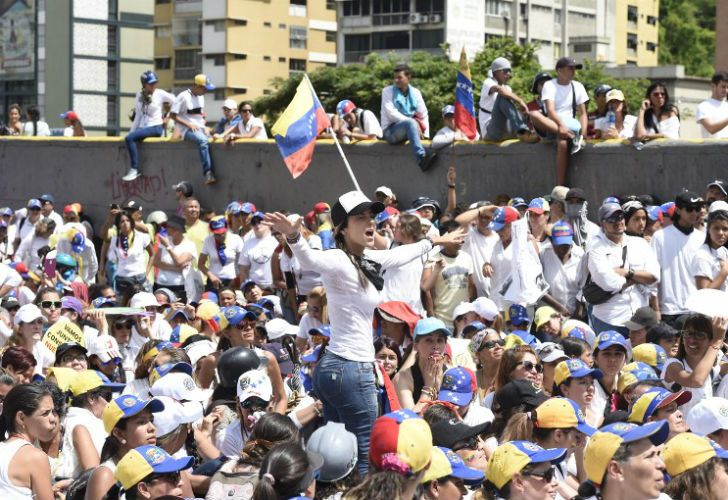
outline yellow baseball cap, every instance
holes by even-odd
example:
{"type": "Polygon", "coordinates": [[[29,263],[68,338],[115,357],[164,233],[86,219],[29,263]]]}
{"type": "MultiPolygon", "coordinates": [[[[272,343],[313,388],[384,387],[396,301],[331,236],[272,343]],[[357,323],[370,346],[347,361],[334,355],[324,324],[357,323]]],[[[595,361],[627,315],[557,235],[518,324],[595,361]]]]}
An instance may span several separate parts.
{"type": "Polygon", "coordinates": [[[586,423],[584,415],[575,402],[565,397],[552,397],[540,405],[535,409],[536,417],[535,425],[539,428],[559,429],[576,428],[583,433],[589,436],[593,435],[596,430],[586,423]]]}
{"type": "Polygon", "coordinates": [[[146,445],[131,450],[124,455],[118,463],[115,470],[114,476],[122,485],[125,490],[129,490],[148,476],[152,474],[160,474],[177,472],[189,468],[193,465],[194,457],[174,458],[161,448],[151,445],[146,445]]]}
{"type": "Polygon", "coordinates": [[[207,90],[213,90],[216,88],[205,74],[197,74],[194,78],[195,85],[203,86],[207,90]]]}
{"type": "Polygon", "coordinates": [[[110,433],[120,420],[134,416],[148,407],[153,414],[164,410],[164,404],[160,401],[155,399],[149,400],[141,400],[133,395],[128,394],[117,397],[106,405],[102,413],[102,420],[104,424],[105,432],[110,433]]]}
{"type": "Polygon", "coordinates": [[[688,470],[698,466],[710,459],[716,456],[723,459],[728,459],[728,452],[707,438],[691,433],[681,433],[670,440],[665,446],[662,452],[662,457],[669,475],[674,477],[688,470]]]}
{"type": "Polygon", "coordinates": [[[432,450],[432,454],[429,466],[420,482],[422,484],[451,475],[452,471],[451,465],[444,452],[439,448],[433,445],[432,450]]]}
{"type": "Polygon", "coordinates": [[[50,367],[49,366],[46,379],[54,378],[57,386],[64,392],[69,392],[71,383],[76,377],[79,372],[73,368],[57,367],[50,367]]]}
{"type": "Polygon", "coordinates": [[[644,439],[649,439],[656,447],[665,442],[669,433],[669,426],[667,420],[662,420],[645,424],[641,426],[631,423],[619,422],[602,427],[590,437],[584,452],[584,466],[588,480],[598,486],[602,484],[609,463],[622,443],[635,442],[644,439]]]}
{"type": "Polygon", "coordinates": [[[543,306],[536,310],[534,318],[534,322],[536,329],[540,328],[541,326],[549,321],[553,315],[557,315],[558,313],[555,309],[549,306],[543,306]]]}
{"type": "Polygon", "coordinates": [[[76,372],[76,376],[71,379],[69,383],[69,388],[73,396],[78,396],[86,393],[90,391],[101,387],[106,388],[113,392],[121,391],[125,386],[125,384],[117,383],[113,383],[101,372],[93,370],[83,370],[85,371],[76,372]]]}
{"type": "Polygon", "coordinates": [[[488,462],[486,473],[486,478],[499,489],[503,488],[511,479],[528,465],[532,463],[538,463],[549,462],[554,465],[559,463],[565,458],[567,450],[563,448],[544,449],[534,443],[527,441],[511,441],[501,445],[496,449],[488,462]]]}
{"type": "Polygon", "coordinates": [[[667,406],[674,402],[679,406],[684,404],[691,400],[692,393],[682,390],[674,393],[662,387],[653,387],[634,401],[627,420],[628,422],[639,423],[644,423],[659,409],[667,406]]]}
{"type": "Polygon", "coordinates": [[[591,368],[580,359],[576,358],[559,362],[556,366],[554,372],[554,382],[557,386],[564,382],[570,378],[578,378],[585,377],[590,375],[597,379],[601,379],[603,375],[600,370],[591,368]]]}
{"type": "Polygon", "coordinates": [[[661,373],[662,370],[667,359],[666,351],[659,345],[651,343],[645,343],[637,346],[632,349],[632,357],[635,362],[642,362],[647,364],[657,371],[657,373],[661,373]]]}

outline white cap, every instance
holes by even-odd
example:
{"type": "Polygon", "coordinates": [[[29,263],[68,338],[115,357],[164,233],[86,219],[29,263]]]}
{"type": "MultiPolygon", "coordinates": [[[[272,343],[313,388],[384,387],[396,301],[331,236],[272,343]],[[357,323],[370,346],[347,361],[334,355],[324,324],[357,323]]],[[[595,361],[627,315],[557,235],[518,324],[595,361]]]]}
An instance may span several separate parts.
{"type": "Polygon", "coordinates": [[[107,363],[113,359],[117,358],[121,359],[121,355],[117,341],[112,335],[102,335],[94,338],[90,343],[88,347],[88,356],[94,355],[98,356],[102,363],[107,363]]]}
{"type": "Polygon", "coordinates": [[[690,409],[686,417],[687,423],[691,431],[696,434],[702,436],[706,436],[722,429],[728,429],[728,400],[720,397],[711,397],[699,401],[694,407],[690,409]]]}
{"type": "Polygon", "coordinates": [[[390,187],[384,186],[380,186],[375,190],[375,194],[377,193],[381,193],[388,197],[397,199],[390,187]]]}
{"type": "Polygon", "coordinates": [[[153,293],[147,292],[138,292],[131,298],[129,306],[133,308],[156,307],[160,306],[156,298],[153,293]]]}
{"type": "Polygon", "coordinates": [[[233,99],[226,99],[223,104],[223,107],[232,110],[237,110],[238,104],[237,106],[237,102],[233,99]]]}
{"type": "Polygon", "coordinates": [[[268,300],[273,303],[273,309],[274,315],[278,317],[283,316],[281,305],[281,300],[279,296],[275,295],[265,295],[261,297],[261,300],[264,299],[268,300]]]}
{"type": "Polygon", "coordinates": [[[553,342],[544,342],[534,347],[540,359],[543,363],[551,363],[559,360],[568,359],[568,357],[563,350],[561,346],[553,342]]]}
{"type": "Polygon", "coordinates": [[[182,403],[166,396],[160,396],[153,399],[161,401],[164,406],[164,410],[160,412],[155,413],[154,417],[155,433],[157,437],[162,437],[176,430],[180,425],[195,422],[199,420],[203,417],[203,406],[198,402],[186,402],[182,403]]]}
{"type": "Polygon", "coordinates": [[[265,401],[270,401],[273,393],[271,381],[267,374],[261,370],[251,370],[244,373],[239,377],[237,385],[237,395],[240,404],[252,397],[257,397],[265,401]]]}
{"type": "Polygon", "coordinates": [[[489,69],[493,72],[506,69],[511,69],[511,63],[504,57],[498,57],[494,59],[489,69]]]}
{"type": "Polygon", "coordinates": [[[486,297],[480,297],[472,302],[475,312],[484,319],[488,321],[493,321],[499,313],[498,309],[495,303],[490,299],[486,297]]]}
{"type": "Polygon", "coordinates": [[[34,304],[26,304],[22,306],[18,309],[14,318],[14,323],[17,327],[21,323],[31,323],[40,318],[46,323],[46,320],[39,308],[34,304]]]}
{"type": "Polygon", "coordinates": [[[199,388],[188,374],[179,372],[172,372],[163,376],[154,383],[150,389],[150,393],[154,396],[167,396],[179,401],[197,401],[202,402],[209,398],[211,391],[199,388]]]}
{"type": "Polygon", "coordinates": [[[467,302],[462,302],[454,308],[453,313],[452,319],[454,322],[456,318],[464,315],[471,312],[476,312],[475,308],[473,303],[467,302]]]}
{"type": "Polygon", "coordinates": [[[724,201],[720,200],[721,201],[715,201],[711,203],[709,209],[709,213],[712,213],[718,211],[727,211],[728,213],[728,203],[724,201]]]}
{"type": "Polygon", "coordinates": [[[216,346],[214,342],[210,340],[199,340],[188,345],[184,348],[193,366],[201,359],[215,352],[216,350],[216,346]]]}
{"type": "Polygon", "coordinates": [[[298,327],[289,323],[285,319],[279,318],[273,318],[265,324],[268,340],[275,340],[287,335],[296,336],[299,330],[298,327]]]}

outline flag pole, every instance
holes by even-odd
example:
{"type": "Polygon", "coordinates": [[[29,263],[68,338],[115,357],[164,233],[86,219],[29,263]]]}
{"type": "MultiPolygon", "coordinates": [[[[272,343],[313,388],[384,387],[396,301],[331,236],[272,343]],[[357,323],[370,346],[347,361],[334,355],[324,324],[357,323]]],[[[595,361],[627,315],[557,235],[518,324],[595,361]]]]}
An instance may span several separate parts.
{"type": "MultiPolygon", "coordinates": [[[[327,129],[331,135],[335,143],[339,153],[349,174],[354,185],[357,191],[362,191],[345,154],[339,143],[338,139],[331,126],[330,125],[327,129]]],[[[313,87],[307,74],[304,72],[304,77],[312,93],[316,95],[313,87]]]]}

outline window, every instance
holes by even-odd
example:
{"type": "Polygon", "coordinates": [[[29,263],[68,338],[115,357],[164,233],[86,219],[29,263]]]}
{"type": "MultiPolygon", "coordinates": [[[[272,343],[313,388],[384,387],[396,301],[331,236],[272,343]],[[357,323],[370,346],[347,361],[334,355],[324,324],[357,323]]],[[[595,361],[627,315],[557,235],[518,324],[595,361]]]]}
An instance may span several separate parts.
{"type": "Polygon", "coordinates": [[[637,34],[629,33],[627,35],[627,48],[630,50],[637,50],[638,44],[637,34]]]}
{"type": "Polygon", "coordinates": [[[278,59],[278,63],[279,62],[283,63],[286,62],[286,57],[279,57],[278,59]]]}
{"type": "Polygon", "coordinates": [[[263,60],[266,61],[271,61],[271,56],[263,56],[263,60]]]}
{"type": "Polygon", "coordinates": [[[170,0],[155,0],[155,2],[157,5],[164,4],[169,4],[170,2],[170,0]]]}
{"type": "Polygon", "coordinates": [[[287,27],[288,26],[284,23],[280,23],[279,25],[279,29],[286,29],[287,27]]]}
{"type": "Polygon", "coordinates": [[[307,5],[307,1],[305,0],[290,0],[290,4],[293,5],[300,5],[305,6],[307,5]]]}
{"type": "Polygon", "coordinates": [[[246,94],[247,92],[247,88],[232,88],[231,90],[233,94],[246,94]]]}
{"type": "Polygon", "coordinates": [[[267,89],[264,89],[263,91],[263,95],[270,95],[272,93],[271,90],[267,89]]]}
{"type": "Polygon", "coordinates": [[[113,129],[116,125],[112,122],[118,115],[118,109],[117,100],[116,96],[107,96],[107,116],[110,121],[109,126],[113,129]]]}
{"type": "Polygon", "coordinates": [[[295,59],[291,58],[289,61],[289,74],[293,74],[307,71],[306,70],[306,59],[295,59]]]}
{"type": "Polygon", "coordinates": [[[160,26],[156,26],[154,29],[155,31],[155,38],[166,38],[171,37],[172,33],[172,30],[171,25],[164,25],[160,26]]]}
{"type": "Polygon", "coordinates": [[[215,33],[216,32],[224,32],[226,29],[226,24],[225,20],[215,20],[213,23],[215,33]]]}
{"type": "Polygon", "coordinates": [[[494,16],[502,16],[506,12],[510,13],[510,6],[501,0],[486,0],[485,4],[486,6],[486,14],[494,16]]]}
{"type": "Polygon", "coordinates": [[[218,101],[222,101],[225,100],[225,89],[215,89],[213,92],[214,100],[218,101]]]}
{"type": "Polygon", "coordinates": [[[210,55],[206,55],[206,59],[208,60],[212,60],[215,67],[216,66],[224,66],[225,62],[225,55],[223,54],[212,54],[210,55]]]}
{"type": "Polygon", "coordinates": [[[298,26],[290,26],[290,35],[289,33],[290,41],[290,48],[307,49],[307,31],[306,27],[298,26]]]}
{"type": "Polygon", "coordinates": [[[172,28],[173,40],[174,46],[199,46],[202,42],[202,35],[201,24],[198,17],[176,17],[173,19],[172,28]]]}
{"type": "Polygon", "coordinates": [[[647,24],[653,25],[653,26],[657,24],[657,18],[654,16],[648,15],[646,19],[647,24]]]}
{"type": "Polygon", "coordinates": [[[557,24],[561,24],[562,22],[562,13],[561,9],[554,9],[553,14],[554,12],[554,23],[557,24]]]}
{"type": "Polygon", "coordinates": [[[657,44],[653,42],[647,42],[646,45],[646,49],[651,52],[655,52],[657,47],[657,44]]]}
{"type": "Polygon", "coordinates": [[[155,69],[160,70],[167,70],[171,68],[171,58],[169,57],[158,57],[160,58],[155,58],[155,69]]]}
{"type": "Polygon", "coordinates": [[[635,23],[639,22],[638,21],[638,10],[637,6],[628,5],[627,18],[628,22],[635,23]]]}
{"type": "Polygon", "coordinates": [[[247,54],[234,54],[233,58],[236,60],[246,60],[247,58],[247,54]]]}
{"type": "Polygon", "coordinates": [[[116,61],[107,61],[107,77],[108,87],[109,91],[114,91],[117,89],[118,81],[117,69],[117,65],[116,61]]]}
{"type": "Polygon", "coordinates": [[[336,32],[332,31],[326,31],[326,41],[329,42],[336,42],[336,32]]]}
{"type": "Polygon", "coordinates": [[[192,79],[196,74],[201,73],[201,56],[198,49],[182,49],[180,50],[175,50],[175,65],[174,78],[179,80],[184,79],[192,79]]]}
{"type": "Polygon", "coordinates": [[[336,1],[334,0],[326,0],[326,9],[329,10],[336,10],[336,1]]]}
{"type": "Polygon", "coordinates": [[[109,25],[107,33],[108,43],[108,51],[109,55],[117,55],[117,30],[116,26],[109,25]]]}
{"type": "Polygon", "coordinates": [[[235,20],[234,23],[234,25],[239,26],[247,26],[247,20],[235,20]]]}
{"type": "Polygon", "coordinates": [[[372,33],[372,49],[375,50],[398,49],[409,49],[409,33],[406,31],[395,31],[393,32],[380,32],[372,33]]]}
{"type": "Polygon", "coordinates": [[[410,12],[410,4],[409,0],[373,0],[373,14],[382,14],[410,12]]]}
{"type": "Polygon", "coordinates": [[[352,0],[343,2],[343,16],[366,16],[370,15],[370,0],[352,0]]]}
{"type": "Polygon", "coordinates": [[[444,30],[440,29],[435,30],[422,30],[414,31],[412,41],[413,49],[424,49],[439,48],[442,43],[444,43],[444,30]]]}
{"type": "Polygon", "coordinates": [[[444,4],[444,0],[416,0],[415,9],[416,12],[431,13],[437,13],[441,14],[445,11],[444,4]]]}
{"type": "Polygon", "coordinates": [[[271,22],[265,22],[263,23],[264,27],[268,27],[268,28],[272,27],[271,22]]]}
{"type": "Polygon", "coordinates": [[[582,53],[587,52],[591,52],[591,44],[574,44],[573,49],[574,52],[580,52],[582,53]]]}

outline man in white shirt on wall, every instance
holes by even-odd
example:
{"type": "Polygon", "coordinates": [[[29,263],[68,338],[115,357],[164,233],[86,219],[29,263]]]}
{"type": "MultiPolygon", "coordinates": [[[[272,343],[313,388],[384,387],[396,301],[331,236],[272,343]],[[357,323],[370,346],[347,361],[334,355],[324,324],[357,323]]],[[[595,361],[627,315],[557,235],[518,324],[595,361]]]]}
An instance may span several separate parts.
{"type": "Polygon", "coordinates": [[[338,138],[343,142],[348,143],[354,140],[375,140],[382,137],[383,133],[379,121],[373,112],[366,109],[359,108],[350,100],[346,99],[339,102],[336,108],[337,112],[332,121],[332,127],[338,138]]]}
{"type": "Polygon", "coordinates": [[[204,110],[204,93],[216,88],[205,74],[197,74],[194,79],[194,85],[180,93],[176,98],[171,110],[171,118],[176,122],[182,136],[185,140],[197,143],[206,184],[216,183],[209,150],[209,137],[206,132],[204,110]]]}
{"type": "Polygon", "coordinates": [[[714,74],[711,80],[711,98],[704,101],[699,104],[696,111],[696,120],[700,125],[701,137],[706,138],[728,138],[728,102],[725,100],[728,95],[728,72],[721,71],[714,74]]]}

